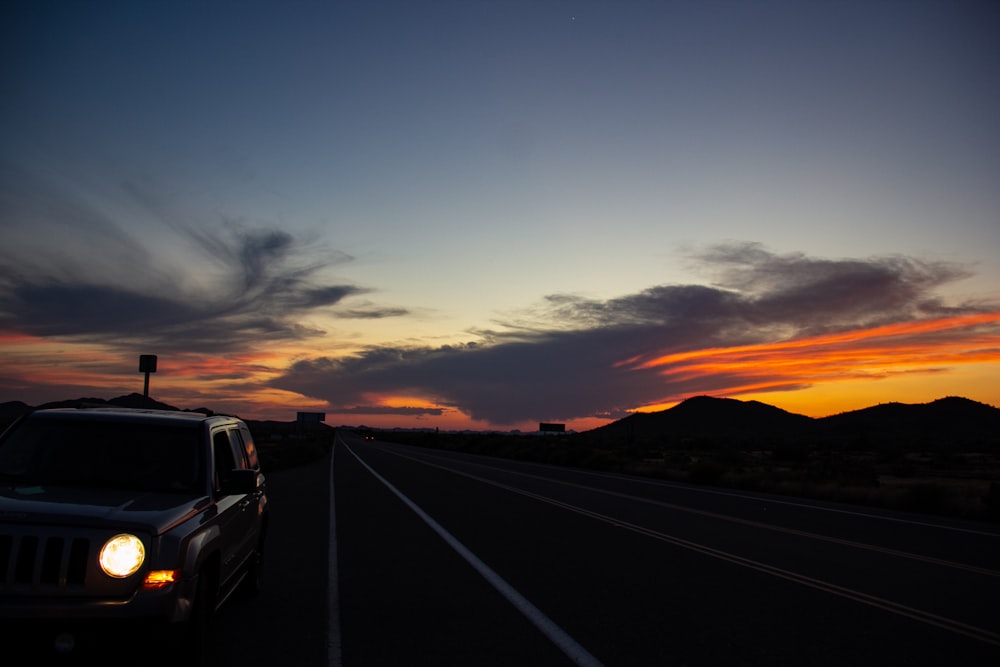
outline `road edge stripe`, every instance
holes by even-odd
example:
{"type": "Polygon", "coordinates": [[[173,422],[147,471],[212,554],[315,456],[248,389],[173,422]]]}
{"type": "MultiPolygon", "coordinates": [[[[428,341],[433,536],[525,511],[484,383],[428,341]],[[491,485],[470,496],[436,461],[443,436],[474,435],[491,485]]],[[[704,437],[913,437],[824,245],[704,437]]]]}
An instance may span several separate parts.
{"type": "Polygon", "coordinates": [[[327,632],[327,662],[329,667],[342,667],[342,637],[340,623],[339,592],[339,568],[337,548],[336,513],[334,475],[334,460],[339,434],[330,451],[329,481],[329,523],[328,564],[327,611],[328,615],[327,632]]]}

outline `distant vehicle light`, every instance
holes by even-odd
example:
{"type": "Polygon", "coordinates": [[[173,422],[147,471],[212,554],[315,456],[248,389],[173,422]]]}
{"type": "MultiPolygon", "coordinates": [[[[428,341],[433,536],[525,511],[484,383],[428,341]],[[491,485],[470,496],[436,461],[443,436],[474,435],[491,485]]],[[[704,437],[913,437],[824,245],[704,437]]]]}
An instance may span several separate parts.
{"type": "Polygon", "coordinates": [[[99,562],[102,571],[109,576],[116,578],[125,578],[135,573],[143,564],[145,557],[145,551],[142,541],[136,536],[129,534],[119,534],[108,540],[100,551],[99,562]]]}

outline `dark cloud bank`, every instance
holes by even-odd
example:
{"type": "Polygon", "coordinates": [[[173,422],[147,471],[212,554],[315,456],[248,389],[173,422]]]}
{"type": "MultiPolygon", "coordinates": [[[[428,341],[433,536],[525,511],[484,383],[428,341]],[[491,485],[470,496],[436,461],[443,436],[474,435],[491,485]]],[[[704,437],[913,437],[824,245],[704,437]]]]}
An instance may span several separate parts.
{"type": "MultiPolygon", "coordinates": [[[[441,347],[373,347],[354,357],[302,360],[273,384],[363,413],[363,395],[368,392],[433,397],[437,402],[494,424],[513,424],[529,420],[593,417],[620,418],[628,408],[715,391],[748,380],[724,375],[665,379],[660,369],[638,369],[637,365],[667,353],[780,340],[978,310],[973,304],[948,308],[932,294],[937,287],[968,275],[960,266],[896,257],[855,260],[823,260],[800,255],[776,255],[755,244],[719,245],[693,257],[716,274],[713,285],[663,285],[604,302],[571,295],[551,295],[538,310],[504,322],[494,331],[478,332],[476,343],[441,347]]],[[[796,389],[799,384],[763,375],[755,380],[773,382],[776,389],[796,389]]]]}

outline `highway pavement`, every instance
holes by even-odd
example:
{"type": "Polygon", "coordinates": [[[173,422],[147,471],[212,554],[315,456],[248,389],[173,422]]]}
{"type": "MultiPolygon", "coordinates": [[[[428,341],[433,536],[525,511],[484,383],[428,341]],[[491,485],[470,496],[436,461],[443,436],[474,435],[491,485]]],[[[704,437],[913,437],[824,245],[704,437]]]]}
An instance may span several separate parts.
{"type": "Polygon", "coordinates": [[[465,455],[370,441],[345,433],[330,460],[269,476],[274,506],[274,527],[267,557],[267,589],[257,600],[230,608],[220,616],[219,665],[538,665],[1000,665],[1000,529],[994,525],[969,523],[465,455]],[[260,645],[247,651],[236,639],[250,634],[260,645]]]}

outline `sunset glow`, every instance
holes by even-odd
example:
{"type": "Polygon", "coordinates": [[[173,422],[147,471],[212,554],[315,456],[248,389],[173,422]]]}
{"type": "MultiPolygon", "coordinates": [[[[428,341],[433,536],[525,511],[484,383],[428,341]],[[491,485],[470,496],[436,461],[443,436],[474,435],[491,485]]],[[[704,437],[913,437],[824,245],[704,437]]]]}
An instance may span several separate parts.
{"type": "MultiPolygon", "coordinates": [[[[923,321],[901,323],[777,342],[690,351],[665,355],[646,362],[634,361],[635,368],[656,368],[667,381],[705,377],[727,378],[711,393],[721,396],[773,395],[781,391],[799,391],[821,384],[825,395],[848,392],[844,384],[853,387],[860,381],[903,379],[915,385],[930,375],[950,373],[964,366],[975,367],[1000,379],[1000,313],[982,313],[923,321]]],[[[967,388],[991,403],[1000,403],[1000,390],[995,386],[971,385],[967,388]]],[[[815,403],[807,413],[817,417],[830,414],[829,396],[815,403]]],[[[643,407],[642,412],[664,409],[676,403],[678,398],[643,407]]],[[[867,407],[863,399],[852,401],[852,409],[867,407]]]]}
{"type": "MultiPolygon", "coordinates": [[[[829,371],[830,375],[851,371],[867,374],[862,368],[873,363],[877,368],[922,366],[934,363],[971,363],[1000,361],[1000,333],[995,325],[1000,324],[1000,313],[986,313],[927,321],[909,322],[793,340],[734,347],[709,349],[666,355],[639,365],[644,368],[680,365],[691,371],[713,373],[756,367],[810,369],[814,372],[829,371]],[[944,333],[959,334],[956,338],[936,338],[930,334],[944,333]]],[[[682,371],[666,369],[665,374],[673,374],[682,371]]]]}
{"type": "Polygon", "coordinates": [[[308,3],[291,11],[275,3],[43,3],[15,0],[0,5],[7,65],[0,76],[0,401],[38,405],[80,398],[110,399],[144,390],[139,355],[158,355],[150,398],[183,409],[205,408],[253,419],[293,420],[297,411],[325,412],[326,423],[408,428],[535,430],[542,421],[581,431],[700,395],[755,399],[815,417],[889,401],[927,402],[950,394],[1000,406],[1000,86],[996,46],[1000,15],[989,3],[869,2],[584,3],[569,16],[560,2],[308,3]]]}

